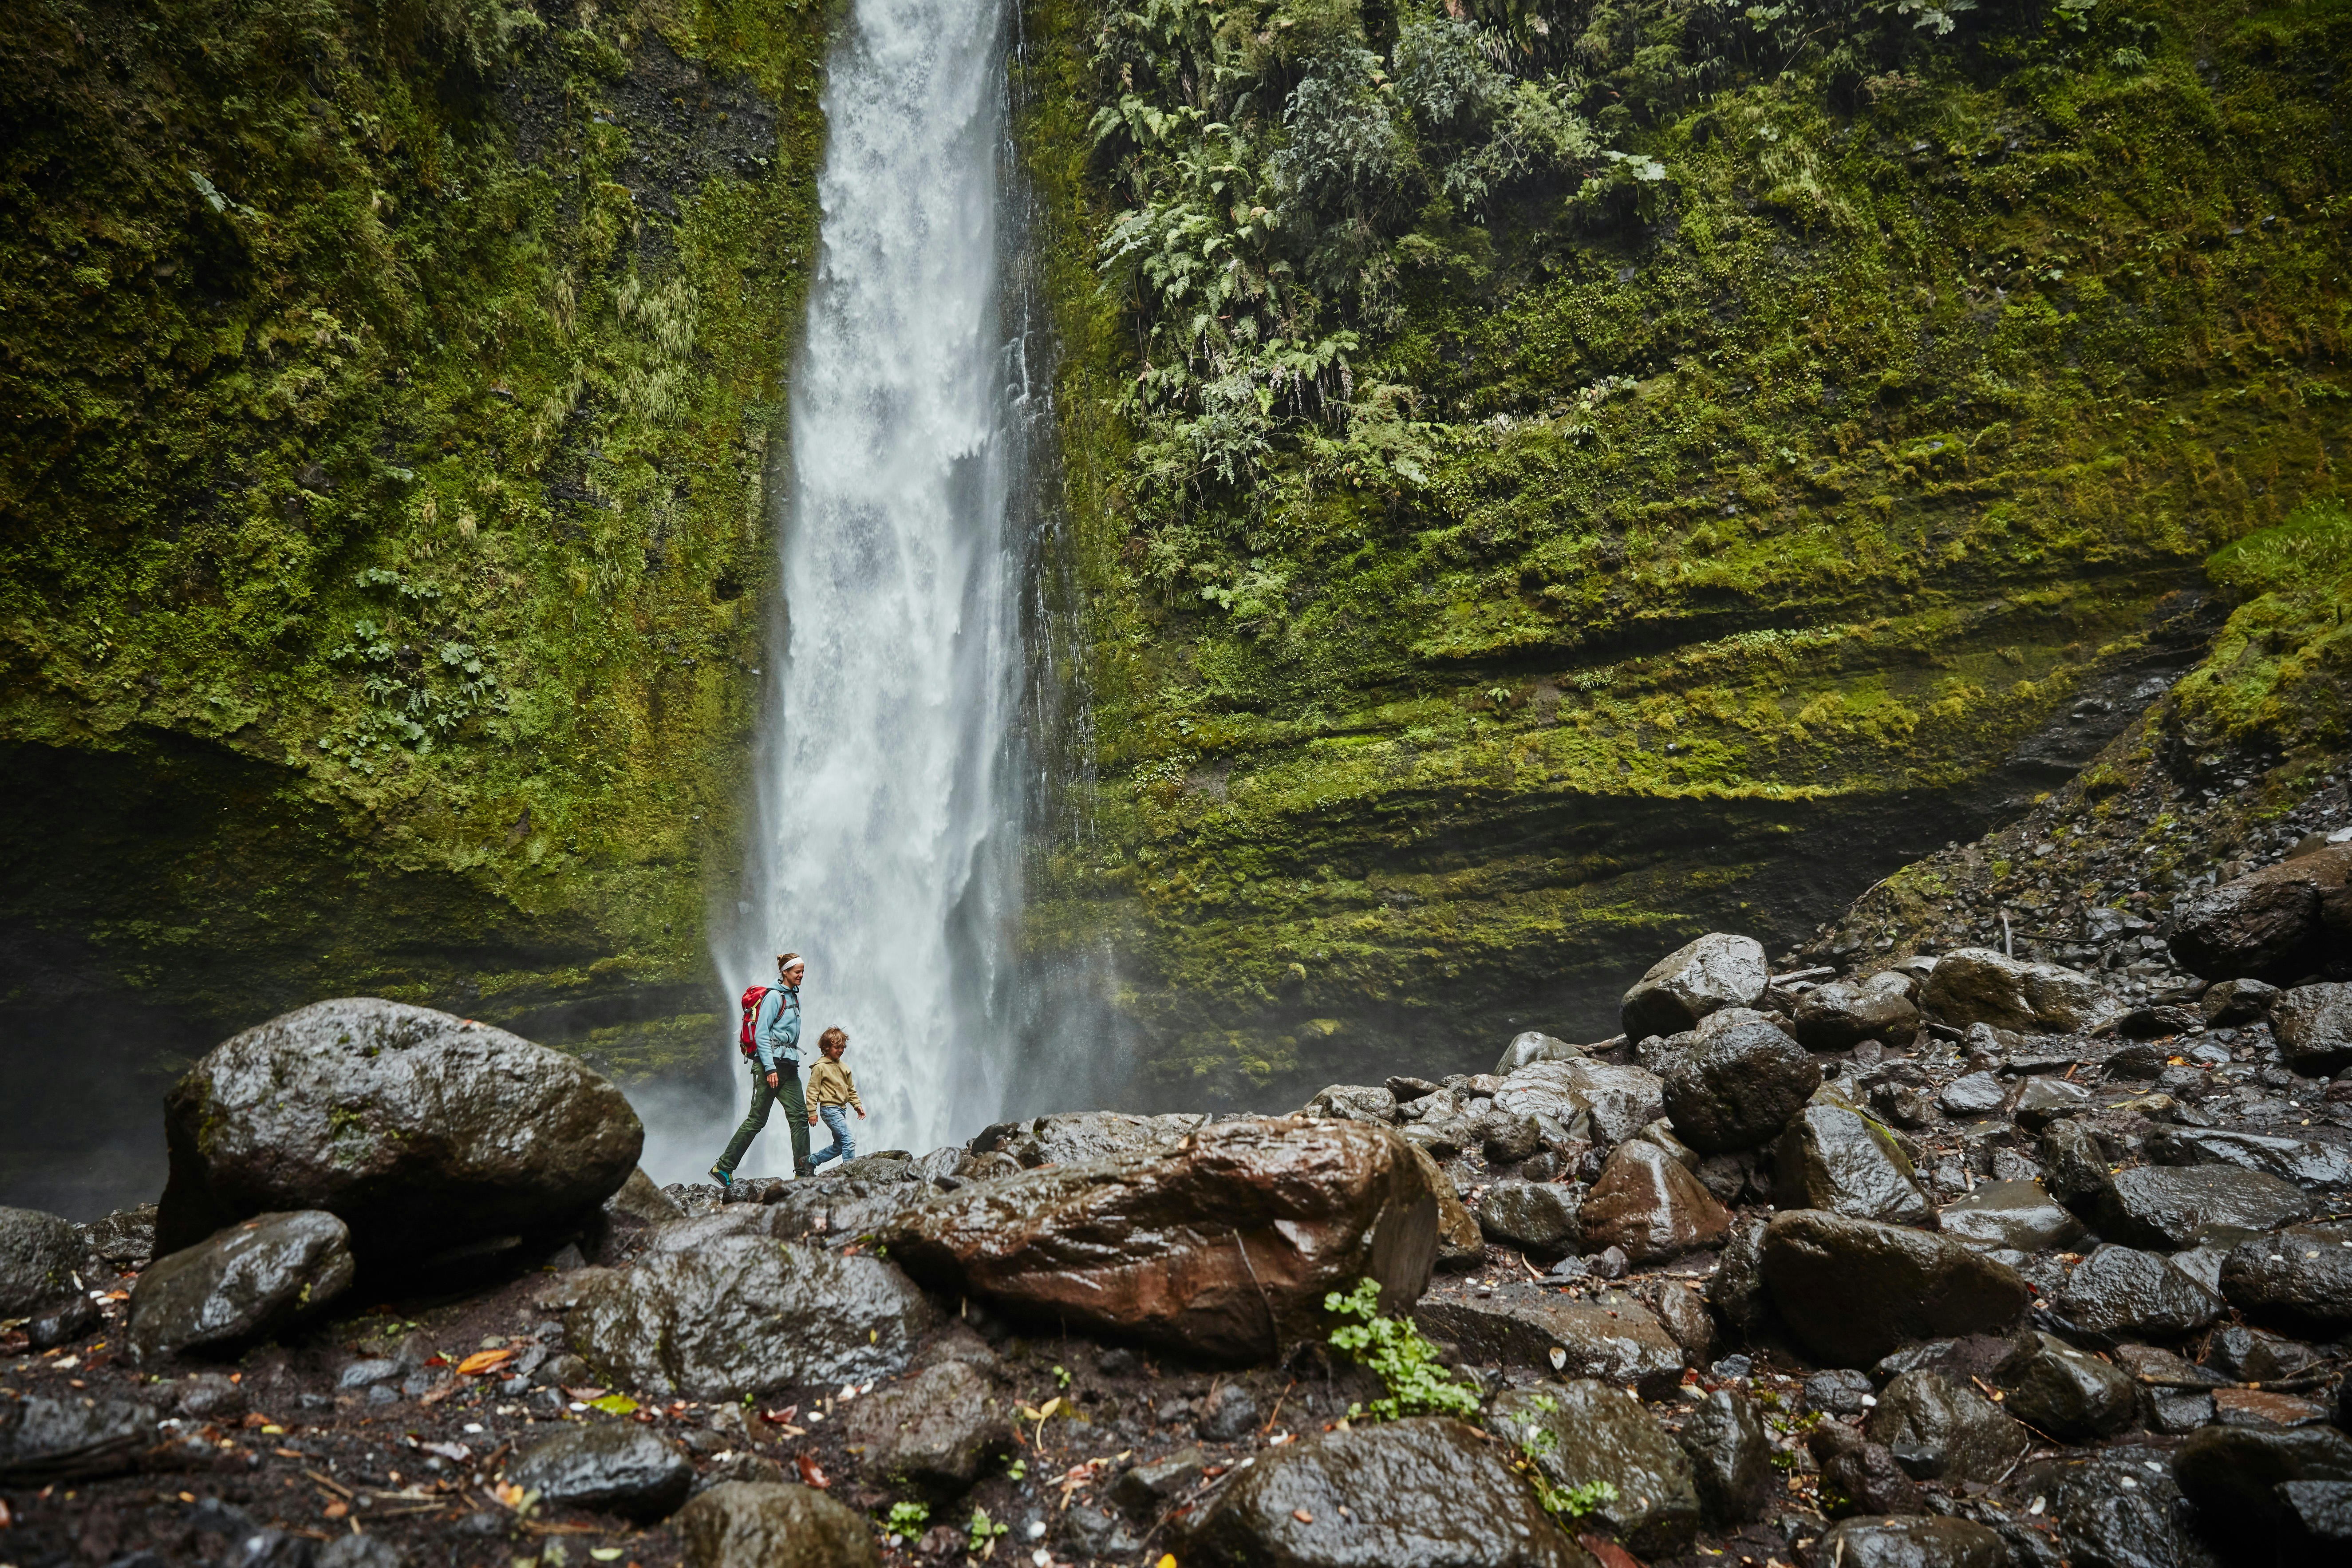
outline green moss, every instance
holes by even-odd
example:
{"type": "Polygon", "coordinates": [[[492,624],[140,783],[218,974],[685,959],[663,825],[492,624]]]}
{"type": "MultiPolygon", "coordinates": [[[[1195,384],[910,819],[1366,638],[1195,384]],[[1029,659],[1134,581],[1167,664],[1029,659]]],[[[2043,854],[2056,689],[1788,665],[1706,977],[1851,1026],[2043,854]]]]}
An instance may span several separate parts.
{"type": "Polygon", "coordinates": [[[2210,577],[2239,603],[2204,663],[2178,687],[2179,727],[2193,745],[2270,745],[2294,751],[2343,748],[2352,735],[2347,718],[2352,700],[2352,516],[2337,500],[2309,502],[2278,526],[2257,531],[2217,552],[2207,566],[2210,577]]]}

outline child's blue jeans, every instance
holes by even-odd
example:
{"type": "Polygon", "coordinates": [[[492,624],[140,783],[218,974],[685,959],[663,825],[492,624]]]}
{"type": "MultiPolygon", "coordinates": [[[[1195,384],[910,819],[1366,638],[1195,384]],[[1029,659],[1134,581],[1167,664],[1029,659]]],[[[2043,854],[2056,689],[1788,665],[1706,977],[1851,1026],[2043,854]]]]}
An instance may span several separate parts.
{"type": "Polygon", "coordinates": [[[815,1153],[811,1158],[812,1168],[836,1158],[846,1161],[855,1157],[855,1142],[850,1131],[846,1107],[833,1105],[818,1105],[818,1113],[834,1136],[833,1145],[815,1153]]]}

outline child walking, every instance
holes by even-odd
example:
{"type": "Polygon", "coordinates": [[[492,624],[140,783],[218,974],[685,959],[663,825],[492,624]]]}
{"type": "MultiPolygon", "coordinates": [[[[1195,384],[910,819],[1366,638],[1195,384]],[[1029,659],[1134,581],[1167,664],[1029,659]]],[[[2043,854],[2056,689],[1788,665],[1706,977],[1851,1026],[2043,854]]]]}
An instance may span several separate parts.
{"type": "Polygon", "coordinates": [[[811,1169],[836,1157],[845,1162],[855,1157],[855,1146],[845,1109],[855,1109],[860,1120],[866,1116],[849,1069],[841,1064],[849,1039],[842,1027],[827,1027],[818,1041],[822,1058],[811,1072],[808,1087],[809,1106],[808,1123],[814,1128],[821,1117],[834,1136],[833,1145],[812,1155],[811,1169]]]}

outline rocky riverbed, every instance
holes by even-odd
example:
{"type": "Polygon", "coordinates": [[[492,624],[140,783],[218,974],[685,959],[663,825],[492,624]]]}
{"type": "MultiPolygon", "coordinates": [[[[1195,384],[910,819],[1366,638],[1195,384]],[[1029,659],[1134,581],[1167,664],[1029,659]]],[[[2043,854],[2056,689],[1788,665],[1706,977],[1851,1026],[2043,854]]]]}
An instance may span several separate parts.
{"type": "Polygon", "coordinates": [[[1838,1568],[2319,1563],[2352,1549],[2352,1436],[2343,1376],[2352,1310],[2352,987],[2336,981],[2345,850],[2321,836],[2170,910],[2163,992],[1981,945],[1772,972],[1756,942],[1717,933],[1664,958],[1625,994],[1622,1035],[1586,1045],[1523,1033],[1486,1073],[1329,1087],[1290,1117],[1062,1115],[992,1127],[963,1146],[869,1155],[821,1180],[657,1188],[635,1164],[643,1135],[625,1100],[576,1062],[499,1030],[390,1002],[321,1003],[236,1037],[202,1060],[167,1100],[173,1180],[160,1205],[84,1226],[0,1210],[0,1563],[35,1564],[1832,1564],[1838,1568]]]}

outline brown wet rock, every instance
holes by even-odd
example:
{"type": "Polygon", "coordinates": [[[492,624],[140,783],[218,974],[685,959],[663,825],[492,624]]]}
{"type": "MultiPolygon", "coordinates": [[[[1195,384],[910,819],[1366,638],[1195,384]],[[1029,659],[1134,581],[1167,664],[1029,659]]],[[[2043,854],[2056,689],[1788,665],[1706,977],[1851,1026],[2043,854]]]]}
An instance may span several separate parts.
{"type": "Polygon", "coordinates": [[[1830,981],[1804,993],[1797,1001],[1792,1020],[1796,1037],[1811,1050],[1830,1052],[1848,1050],[1868,1038],[1898,1047],[1909,1045],[1919,1028],[1918,1014],[1904,976],[1890,971],[1864,982],[1830,981]]]}
{"type": "Polygon", "coordinates": [[[2070,1245],[2084,1237],[2084,1227],[2074,1215],[2055,1202],[2037,1181],[1981,1182],[1973,1193],[1944,1206],[1939,1215],[1939,1226],[1946,1235],[1983,1246],[2032,1252],[2070,1245]]]}
{"type": "Polygon", "coordinates": [[[1760,1515],[1774,1488],[1771,1442],[1753,1400],[1737,1390],[1727,1387],[1713,1390],[1689,1412],[1675,1436],[1691,1463],[1693,1477],[1706,1519],[1718,1527],[1732,1526],[1760,1515]]]}
{"type": "Polygon", "coordinates": [[[685,1504],[695,1478],[693,1468],[673,1444],[644,1426],[627,1421],[576,1425],[527,1448],[507,1468],[508,1481],[538,1493],[548,1503],[621,1515],[642,1523],[666,1518],[685,1504]]]}
{"type": "Polygon", "coordinates": [[[1705,1155],[1756,1148],[1776,1137],[1821,1085],[1820,1067],[1801,1045],[1775,1026],[1746,1023],[1699,1041],[1675,1058],[1664,1077],[1665,1110],[1675,1136],[1705,1155]]]}
{"type": "Polygon", "coordinates": [[[2341,892],[2352,866],[2352,846],[2332,847],[2260,868],[2219,886],[2196,900],[2178,920],[2168,943],[2174,958],[2188,971],[2211,982],[2249,978],[2284,985],[2320,969],[2339,944],[2324,921],[2324,901],[2329,892],[2341,892]]]}
{"type": "Polygon", "coordinates": [[[1855,1217],[1914,1226],[1926,1224],[1935,1212],[1910,1163],[1891,1137],[1857,1111],[1832,1104],[1808,1105],[1787,1125],[1773,1151],[1775,1207],[1785,1209],[1819,1209],[1855,1217]]]}
{"type": "Polygon", "coordinates": [[[932,1197],[907,1211],[882,1233],[891,1258],[934,1289],[969,1293],[1011,1311],[1235,1360],[1256,1360],[1324,1331],[1323,1295],[1368,1277],[1380,1280],[1390,1310],[1402,1310],[1425,1289],[1436,1252],[1438,1204],[1423,1165],[1391,1130],[1349,1121],[1250,1119],[1205,1127],[1169,1151],[1129,1153],[995,1180],[932,1197]]]}
{"type": "Polygon", "coordinates": [[[2019,1033],[2088,1034],[2123,1013],[2123,1005],[2088,975],[2055,964],[2014,959],[1986,948],[1964,948],[1940,957],[1923,985],[1919,1005],[1925,1013],[1959,1029],[1977,1023],[2019,1033]]]}
{"type": "Polygon", "coordinates": [[[688,1504],[676,1519],[688,1568],[880,1568],[881,1563],[867,1520],[818,1490],[803,1486],[731,1482],[710,1488],[688,1504]]]}
{"type": "Polygon", "coordinates": [[[2162,1254],[2116,1246],[2103,1246],[2074,1268],[2055,1305],[2073,1326],[2092,1334],[2177,1340],[2208,1326],[2222,1314],[2223,1300],[2162,1254]]]}
{"type": "Polygon", "coordinates": [[[1501,1180],[1491,1184],[1480,1200],[1475,1221],[1483,1235],[1503,1246],[1517,1248],[1534,1257],[1550,1258],[1578,1250],[1583,1235],[1580,1190],[1569,1184],[1501,1180]]]}
{"type": "Polygon", "coordinates": [[[2027,1305],[2028,1289],[2015,1271],[1944,1237],[1808,1209],[1775,1215],[1766,1229],[1762,1273],[1780,1318],[1801,1342],[1834,1364],[1869,1364],[1907,1341],[1999,1330],[2015,1321],[2027,1305]]]}
{"type": "Polygon", "coordinates": [[[868,1479],[910,1485],[937,1495],[954,1495],[971,1487],[988,1459],[1013,1449],[1013,1434],[1006,1405],[985,1375],[966,1362],[948,1362],[877,1389],[856,1401],[845,1415],[846,1428],[852,1448],[862,1448],[861,1468],[868,1479]]]}
{"type": "Polygon", "coordinates": [[[2153,1163],[2175,1165],[2226,1164],[2266,1173],[2314,1192],[2338,1194],[2352,1190],[2352,1146],[2302,1137],[2285,1137],[2223,1129],[2168,1126],[2158,1128],[2149,1139],[2146,1151],[2153,1163]]]}
{"type": "Polygon", "coordinates": [[[2046,1333],[2035,1333],[2032,1349],[2007,1378],[2005,1408],[2017,1419],[2063,1440],[2085,1443],[2114,1433],[2130,1423],[2137,1405],[2133,1382],[2124,1371],[2046,1333]]]}
{"type": "Polygon", "coordinates": [[[1411,1150],[1437,1204],[1437,1247],[1434,1267],[1453,1271],[1475,1266],[1484,1261],[1486,1240],[1479,1222],[1462,1201],[1453,1180],[1427,1152],[1409,1142],[1405,1146],[1411,1150]]]}
{"type": "Polygon", "coordinates": [[[2186,1525],[2189,1514],[2172,1473],[2172,1452],[2161,1447],[2119,1446],[2032,1460],[2018,1470],[2004,1493],[2021,1508],[2037,1497],[2043,1500],[2045,1519],[2056,1527],[2054,1559],[2083,1564],[2113,1564],[2116,1568],[2213,1568],[2214,1560],[2186,1525]]]}
{"type": "Polygon", "coordinates": [[[1587,1378],[1504,1391],[1491,1402],[1483,1422],[1507,1447],[1528,1453],[1551,1484],[1566,1489],[1601,1480],[1615,1489],[1615,1498],[1599,1504],[1591,1517],[1643,1557],[1672,1555],[1689,1548],[1699,1524],[1700,1504],[1689,1458],[1652,1415],[1621,1388],[1587,1378]]]}
{"type": "Polygon", "coordinates": [[[1457,1421],[1423,1416],[1318,1436],[1262,1453],[1204,1507],[1177,1554],[1187,1564],[1252,1568],[1371,1568],[1384,1564],[1413,1564],[1415,1568],[1591,1568],[1591,1557],[1568,1538],[1509,1466],[1508,1452],[1457,1421]]]}
{"type": "Polygon", "coordinates": [[[2327,1076],[2352,1065],[2352,984],[2326,983],[2291,988],[2276,999],[2271,1009],[2271,1021],[2281,1052],[2291,1068],[2306,1076],[2327,1076]]]}
{"type": "Polygon", "coordinates": [[[158,1442],[158,1413],[151,1406],[121,1400],[80,1396],[36,1395],[26,1398],[0,1392],[0,1485],[29,1488],[122,1473],[133,1468],[143,1452],[158,1442]]]}
{"type": "Polygon", "coordinates": [[[2352,1437],[2325,1425],[2277,1430],[2215,1424],[2192,1434],[2172,1457],[2173,1475],[2181,1491],[2199,1510],[2200,1531],[2227,1556],[2268,1563],[2291,1526],[2276,1489],[2281,1483],[2295,1481],[2352,1481],[2352,1437]]]}
{"type": "Polygon", "coordinates": [[[1589,1377],[1640,1390],[1646,1398],[1665,1398],[1678,1386],[1685,1362],[1682,1348],[1654,1315],[1631,1296],[1612,1290],[1594,1300],[1581,1300],[1525,1282],[1505,1282],[1483,1295],[1452,1281],[1424,1297],[1413,1312],[1423,1331],[1455,1347],[1470,1362],[1545,1369],[1570,1377],[1589,1377]]]}
{"type": "Polygon", "coordinates": [[[2221,1388],[2212,1393],[2216,1419],[2223,1425],[2270,1429],[2281,1429],[2312,1426],[2329,1420],[2328,1407],[2315,1401],[2265,1389],[2245,1388],[2221,1388]]]}
{"type": "Polygon", "coordinates": [[[1662,1261],[1693,1250],[1720,1247],[1729,1235],[1730,1214],[1665,1150],[1645,1141],[1622,1143],[1612,1153],[1584,1200],[1581,1208],[1582,1251],[1596,1252],[1615,1245],[1634,1264],[1662,1261]]]}
{"type": "Polygon", "coordinates": [[[86,1249],[74,1224],[61,1217],[38,1211],[0,1206],[0,1320],[26,1316],[68,1296],[79,1294],[74,1272],[86,1249]]]}
{"type": "Polygon", "coordinates": [[[200,1241],[223,1226],[262,1213],[323,1209],[344,1221],[361,1263],[421,1260],[519,1234],[553,1231],[592,1218],[636,1166],[644,1129],[619,1089],[576,1059],[500,1030],[427,1009],[372,998],[348,998],[305,1006],[235,1037],[207,1054],[165,1096],[165,1123],[171,1171],[158,1215],[156,1246],[166,1254],[200,1241]]]}
{"type": "Polygon", "coordinates": [[[1815,1428],[1806,1441],[1820,1465],[1820,1489],[1823,1505],[1830,1517],[1911,1514],[1924,1512],[1923,1495],[1887,1447],[1865,1438],[1843,1424],[1828,1423],[1815,1428]]]}

